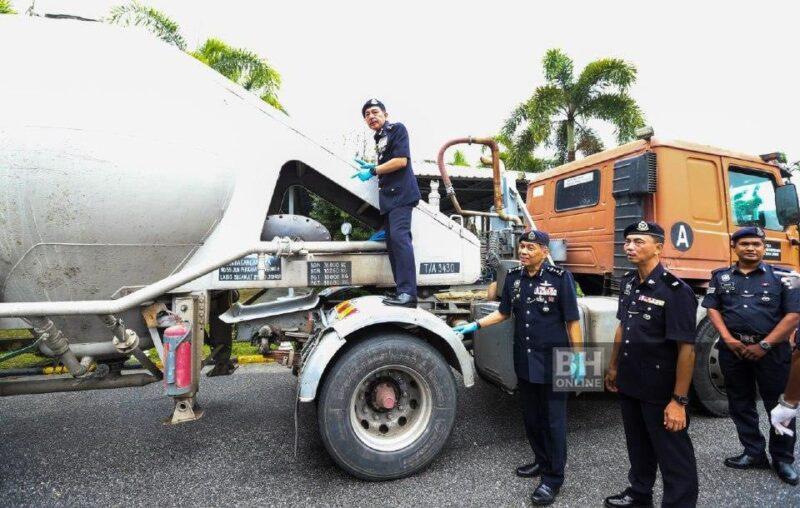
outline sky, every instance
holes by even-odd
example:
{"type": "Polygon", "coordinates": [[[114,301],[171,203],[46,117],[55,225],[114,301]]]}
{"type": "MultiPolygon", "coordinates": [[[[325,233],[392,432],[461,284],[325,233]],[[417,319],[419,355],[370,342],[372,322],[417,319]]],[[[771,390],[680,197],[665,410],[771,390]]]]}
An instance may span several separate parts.
{"type": "MultiPolygon", "coordinates": [[[[548,48],[561,48],[574,59],[577,71],[593,59],[619,57],[638,67],[638,80],[631,90],[658,138],[687,140],[753,154],[784,150],[792,161],[800,159],[798,76],[800,45],[797,35],[800,3],[773,1],[565,1],[554,2],[497,0],[486,2],[440,0],[377,2],[347,1],[141,0],[177,21],[191,50],[211,36],[258,53],[281,73],[283,83],[278,97],[296,123],[312,137],[340,151],[368,133],[359,112],[366,99],[377,96],[386,104],[391,120],[403,122],[409,128],[413,159],[434,159],[440,146],[453,137],[496,135],[510,111],[544,83],[540,61],[548,48]]],[[[35,12],[102,17],[122,0],[35,0],[35,12]]],[[[609,148],[616,145],[611,127],[594,122],[609,148]]],[[[31,0],[11,0],[18,11],[25,11],[31,0]]],[[[468,158],[475,162],[478,152],[468,151],[468,158]]]]}

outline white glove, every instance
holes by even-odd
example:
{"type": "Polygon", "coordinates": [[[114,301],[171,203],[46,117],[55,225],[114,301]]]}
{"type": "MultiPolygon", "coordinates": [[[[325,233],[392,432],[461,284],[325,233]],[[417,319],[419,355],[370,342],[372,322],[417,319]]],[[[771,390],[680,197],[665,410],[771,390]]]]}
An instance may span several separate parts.
{"type": "Polygon", "coordinates": [[[792,430],[787,427],[790,423],[797,415],[798,410],[785,407],[779,403],[771,410],[770,414],[772,426],[775,428],[775,432],[780,435],[786,435],[791,436],[794,434],[792,430]]]}

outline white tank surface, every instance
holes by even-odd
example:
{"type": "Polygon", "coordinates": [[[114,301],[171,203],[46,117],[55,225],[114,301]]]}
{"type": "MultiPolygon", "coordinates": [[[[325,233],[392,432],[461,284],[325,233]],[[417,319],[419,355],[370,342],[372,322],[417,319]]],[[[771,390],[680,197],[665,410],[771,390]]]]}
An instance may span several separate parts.
{"type": "MultiPolygon", "coordinates": [[[[182,269],[257,242],[265,219],[281,201],[284,183],[298,184],[312,172],[321,188],[312,191],[338,199],[366,222],[378,227],[376,184],[352,179],[353,166],[298,131],[288,117],[188,55],[142,31],[86,22],[4,16],[0,18],[0,47],[15,49],[4,53],[0,87],[0,302],[107,300],[123,289],[148,285],[182,269]]],[[[414,212],[413,232],[418,261],[461,261],[460,274],[420,275],[420,285],[472,283],[479,274],[478,241],[473,235],[423,203],[414,212]]],[[[76,317],[59,319],[57,324],[77,340],[108,340],[109,332],[96,320],[76,317]]],[[[183,289],[209,289],[220,286],[215,272],[183,289]]],[[[376,283],[392,283],[387,260],[376,283]]],[[[142,320],[135,311],[123,316],[131,327],[142,320]]]]}

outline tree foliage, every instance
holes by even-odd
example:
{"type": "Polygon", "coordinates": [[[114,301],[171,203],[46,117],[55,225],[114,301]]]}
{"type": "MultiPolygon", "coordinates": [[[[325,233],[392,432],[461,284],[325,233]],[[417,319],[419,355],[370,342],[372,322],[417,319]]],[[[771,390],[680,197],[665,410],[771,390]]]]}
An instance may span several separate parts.
{"type": "MultiPolygon", "coordinates": [[[[265,102],[285,113],[285,109],[278,99],[277,95],[281,85],[281,76],[267,61],[248,49],[235,48],[216,38],[209,38],[204,44],[189,54],[260,97],[265,102]]],[[[164,41],[186,52],[187,46],[178,24],[163,13],[144,4],[134,1],[129,4],[113,7],[107,20],[110,23],[125,26],[142,26],[164,41]]]]}
{"type": "Polygon", "coordinates": [[[17,14],[17,13],[13,8],[13,6],[10,0],[0,0],[0,14],[17,14]]]}
{"type": "Polygon", "coordinates": [[[118,6],[112,8],[108,20],[109,23],[125,26],[141,26],[147,29],[162,40],[179,48],[184,51],[186,50],[186,43],[177,24],[163,13],[153,8],[143,5],[136,1],[134,1],[129,4],[118,6]]]}
{"type": "Polygon", "coordinates": [[[530,98],[513,110],[504,125],[497,139],[508,149],[504,156],[509,169],[535,171],[547,166],[547,161],[541,161],[533,155],[535,149],[541,146],[555,150],[553,162],[557,164],[574,160],[577,152],[585,156],[602,150],[604,146],[596,131],[587,124],[592,120],[600,120],[613,124],[618,142],[625,142],[633,138],[635,129],[645,124],[640,108],[627,91],[635,81],[637,73],[635,66],[620,59],[610,58],[599,59],[588,64],[576,78],[572,59],[559,49],[551,49],[546,52],[542,62],[546,83],[536,88],[530,98]]]}
{"type": "Polygon", "coordinates": [[[456,166],[463,166],[467,167],[470,166],[464,154],[461,150],[455,150],[453,154],[453,160],[449,164],[456,166]]]}
{"type": "Polygon", "coordinates": [[[356,218],[337,208],[318,196],[312,194],[312,204],[310,216],[324,225],[331,233],[333,240],[345,240],[344,235],[341,234],[340,227],[343,222],[350,222],[353,227],[350,237],[351,240],[367,240],[373,233],[372,229],[358,221],[356,218]]]}
{"type": "Polygon", "coordinates": [[[267,63],[267,61],[249,50],[232,47],[219,39],[209,38],[204,44],[190,54],[199,60],[250,91],[259,95],[261,99],[278,109],[285,112],[284,108],[277,99],[277,92],[281,85],[281,78],[279,73],[267,63]]]}

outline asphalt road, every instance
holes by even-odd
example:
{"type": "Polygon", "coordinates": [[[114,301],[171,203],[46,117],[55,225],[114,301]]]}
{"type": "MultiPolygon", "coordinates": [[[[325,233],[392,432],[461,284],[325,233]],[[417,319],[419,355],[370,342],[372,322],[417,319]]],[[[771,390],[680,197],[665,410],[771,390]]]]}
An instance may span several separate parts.
{"type": "MultiPolygon", "coordinates": [[[[293,453],[293,413],[294,379],[285,368],[272,365],[243,366],[232,377],[203,380],[201,400],[207,413],[200,421],[175,427],[163,426],[159,421],[170,412],[169,400],[161,396],[160,385],[120,390],[0,398],[0,505],[5,506],[224,506],[228,505],[443,506],[525,506],[535,483],[513,476],[514,466],[531,460],[515,399],[480,381],[473,388],[460,390],[458,420],[448,446],[430,468],[408,479],[381,483],[360,482],[339,470],[328,456],[316,432],[314,406],[303,406],[300,424],[301,439],[297,459],[293,453]]],[[[620,414],[613,397],[594,395],[571,400],[569,408],[569,453],[566,482],[555,506],[601,506],[603,498],[625,488],[627,468],[620,414]]],[[[800,506],[800,487],[790,487],[780,482],[771,471],[740,472],[723,467],[722,458],[741,451],[731,421],[695,415],[690,428],[699,464],[701,506],[800,506]]],[[[660,485],[655,498],[660,502],[660,485]]]]}

